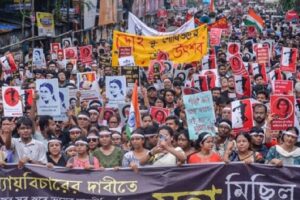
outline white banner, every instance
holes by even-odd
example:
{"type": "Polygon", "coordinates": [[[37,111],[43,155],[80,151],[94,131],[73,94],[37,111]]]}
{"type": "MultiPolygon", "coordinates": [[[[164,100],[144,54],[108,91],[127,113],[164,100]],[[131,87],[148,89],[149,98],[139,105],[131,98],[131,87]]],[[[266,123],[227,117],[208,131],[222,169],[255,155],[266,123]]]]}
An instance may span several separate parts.
{"type": "Polygon", "coordinates": [[[149,27],[140,20],[136,16],[131,13],[129,13],[128,22],[128,30],[127,32],[131,34],[149,36],[158,36],[171,35],[184,33],[192,30],[195,29],[194,18],[191,19],[184,24],[180,27],[174,31],[170,32],[159,32],[149,27]]]}

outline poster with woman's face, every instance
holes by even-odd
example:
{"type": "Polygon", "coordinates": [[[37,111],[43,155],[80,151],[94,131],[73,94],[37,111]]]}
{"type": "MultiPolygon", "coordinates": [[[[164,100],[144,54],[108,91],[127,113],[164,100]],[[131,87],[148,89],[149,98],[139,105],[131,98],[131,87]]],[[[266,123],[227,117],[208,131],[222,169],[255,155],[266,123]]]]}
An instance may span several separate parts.
{"type": "Polygon", "coordinates": [[[155,107],[151,107],[150,110],[151,116],[152,116],[154,120],[155,119],[157,123],[161,124],[165,123],[166,119],[170,114],[170,110],[166,108],[155,107]]]}
{"type": "Polygon", "coordinates": [[[125,101],[126,93],[126,77],[124,76],[107,76],[105,80],[106,80],[106,96],[110,102],[117,101],[125,101]]]}
{"type": "Polygon", "coordinates": [[[245,73],[246,70],[243,62],[242,61],[241,57],[238,54],[237,56],[233,56],[229,58],[230,65],[233,73],[234,74],[238,75],[241,74],[245,73]]]}
{"type": "Polygon", "coordinates": [[[62,46],[63,48],[67,48],[72,47],[72,39],[70,38],[63,38],[62,41],[62,46]]]}
{"type": "Polygon", "coordinates": [[[60,48],[61,50],[61,44],[59,43],[51,43],[50,48],[51,48],[51,52],[53,53],[57,53],[60,48]]]}
{"type": "Polygon", "coordinates": [[[33,66],[36,66],[38,68],[46,67],[46,63],[45,56],[43,50],[44,49],[39,49],[35,48],[34,50],[33,48],[33,56],[32,60],[33,66]]]}
{"type": "Polygon", "coordinates": [[[86,72],[82,73],[77,73],[77,88],[80,90],[81,94],[81,100],[98,100],[100,97],[99,85],[98,85],[96,73],[94,72],[86,72]]]}
{"type": "Polygon", "coordinates": [[[92,63],[92,45],[89,45],[85,46],[79,47],[80,55],[80,61],[84,64],[88,64],[92,63]]]}
{"type": "Polygon", "coordinates": [[[271,129],[274,130],[285,130],[290,127],[294,127],[295,105],[294,107],[295,99],[294,95],[272,95],[270,99],[271,114],[273,117],[273,119],[271,123],[271,129]]]}
{"type": "Polygon", "coordinates": [[[59,94],[58,79],[38,79],[36,82],[36,86],[39,97],[37,101],[37,107],[38,115],[48,115],[55,116],[60,115],[60,99],[59,94]]]}

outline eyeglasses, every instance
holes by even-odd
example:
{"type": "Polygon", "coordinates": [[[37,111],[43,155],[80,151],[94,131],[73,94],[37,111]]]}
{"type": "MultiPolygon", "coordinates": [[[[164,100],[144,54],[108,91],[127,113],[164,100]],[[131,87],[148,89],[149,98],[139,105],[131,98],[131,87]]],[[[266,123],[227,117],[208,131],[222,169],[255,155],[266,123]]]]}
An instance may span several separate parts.
{"type": "Polygon", "coordinates": [[[98,139],[96,138],[91,138],[86,140],[89,142],[87,143],[92,142],[97,142],[98,139]]]}
{"type": "Polygon", "coordinates": [[[111,121],[108,123],[113,124],[117,124],[119,122],[115,121],[111,121]]]}

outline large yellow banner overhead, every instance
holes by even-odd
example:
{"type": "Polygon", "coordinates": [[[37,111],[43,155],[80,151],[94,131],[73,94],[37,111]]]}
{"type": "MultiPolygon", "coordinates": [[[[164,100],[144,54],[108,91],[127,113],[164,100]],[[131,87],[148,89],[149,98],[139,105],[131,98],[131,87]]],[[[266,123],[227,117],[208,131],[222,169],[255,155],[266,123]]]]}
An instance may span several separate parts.
{"type": "Polygon", "coordinates": [[[159,53],[163,53],[167,54],[169,59],[175,63],[187,63],[195,61],[200,61],[205,54],[207,54],[208,48],[208,31],[206,25],[203,25],[191,31],[184,33],[175,35],[158,37],[157,36],[153,37],[145,36],[134,35],[116,31],[114,31],[113,39],[112,62],[112,66],[119,66],[118,58],[119,54],[119,47],[131,47],[133,56],[135,60],[135,64],[139,66],[148,67],[151,60],[156,59],[159,53]]]}

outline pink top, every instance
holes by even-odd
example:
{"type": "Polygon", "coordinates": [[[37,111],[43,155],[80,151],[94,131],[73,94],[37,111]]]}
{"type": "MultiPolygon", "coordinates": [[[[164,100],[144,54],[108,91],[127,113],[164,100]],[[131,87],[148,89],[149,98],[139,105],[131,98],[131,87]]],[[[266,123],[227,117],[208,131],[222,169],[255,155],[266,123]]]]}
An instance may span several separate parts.
{"type": "MultiPolygon", "coordinates": [[[[89,155],[86,159],[82,160],[80,159],[76,156],[74,157],[73,158],[73,163],[72,161],[73,167],[73,168],[82,169],[86,169],[84,168],[90,165],[90,160],[89,155]]],[[[96,157],[92,157],[93,161],[93,165],[94,169],[100,169],[100,164],[97,158],[96,157]]],[[[70,160],[69,161],[70,163],[70,160]]]]}

